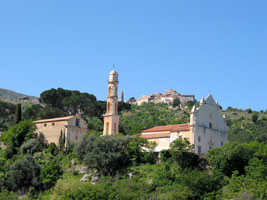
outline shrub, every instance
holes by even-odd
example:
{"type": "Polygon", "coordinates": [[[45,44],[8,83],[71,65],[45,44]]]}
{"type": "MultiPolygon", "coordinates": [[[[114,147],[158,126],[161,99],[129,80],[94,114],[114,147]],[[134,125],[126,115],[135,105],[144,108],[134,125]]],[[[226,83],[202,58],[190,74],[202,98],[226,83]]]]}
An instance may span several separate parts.
{"type": "Polygon", "coordinates": [[[9,187],[10,188],[14,191],[20,190],[25,191],[31,186],[37,188],[39,187],[41,183],[40,178],[40,171],[41,169],[39,165],[35,162],[34,158],[28,155],[17,160],[11,165],[9,170],[7,174],[7,183],[9,187]]]}
{"type": "Polygon", "coordinates": [[[237,174],[235,172],[229,182],[229,184],[225,186],[222,190],[222,194],[219,199],[267,199],[266,181],[259,181],[249,177],[243,176],[245,175],[239,176],[237,174]]]}
{"type": "Polygon", "coordinates": [[[52,154],[50,155],[54,155],[54,156],[58,154],[59,153],[59,149],[57,147],[55,143],[50,143],[48,146],[48,152],[52,154]]]}
{"type": "Polygon", "coordinates": [[[118,180],[115,182],[111,188],[114,192],[110,193],[109,198],[111,200],[118,200],[125,199],[129,200],[144,199],[148,199],[149,195],[150,197],[151,189],[152,189],[150,185],[139,179],[133,178],[132,179],[128,179],[118,180]]]}
{"type": "Polygon", "coordinates": [[[56,182],[63,174],[63,171],[61,167],[56,159],[53,159],[44,165],[41,171],[41,173],[42,183],[43,183],[45,188],[47,189],[53,187],[56,182]]]}
{"type": "Polygon", "coordinates": [[[14,126],[9,128],[8,130],[4,132],[1,138],[4,142],[6,144],[14,148],[18,148],[19,147],[26,141],[32,138],[36,137],[36,135],[34,132],[36,128],[34,124],[30,121],[21,121],[20,123],[14,126]]]}
{"type": "Polygon", "coordinates": [[[59,180],[55,186],[53,192],[53,196],[52,194],[51,200],[79,200],[83,199],[98,200],[107,200],[109,199],[109,195],[110,189],[102,185],[93,185],[87,182],[81,182],[78,180],[70,180],[72,181],[66,180],[59,180]]]}
{"type": "Polygon", "coordinates": [[[215,148],[208,151],[207,157],[208,161],[215,171],[216,170],[217,170],[228,176],[232,175],[233,171],[237,171],[241,174],[245,174],[245,170],[244,168],[248,163],[249,161],[253,156],[254,151],[250,145],[244,144],[232,143],[228,143],[219,148],[215,148]]]}
{"type": "Polygon", "coordinates": [[[252,112],[252,110],[253,109],[249,108],[246,110],[248,114],[251,114],[252,112]]]}
{"type": "Polygon", "coordinates": [[[17,200],[18,199],[16,195],[12,192],[9,192],[8,190],[4,190],[0,192],[0,199],[3,200],[17,200]]]}
{"type": "Polygon", "coordinates": [[[255,123],[256,123],[258,119],[258,115],[257,112],[253,112],[252,115],[252,122],[255,123]]]}
{"type": "Polygon", "coordinates": [[[168,161],[171,157],[171,152],[168,148],[168,150],[162,150],[160,153],[160,160],[164,162],[168,161]]]}
{"type": "Polygon", "coordinates": [[[225,183],[223,180],[223,175],[220,173],[216,173],[212,175],[211,175],[207,172],[200,172],[196,170],[193,170],[187,169],[178,175],[178,179],[180,184],[189,188],[192,192],[194,196],[194,199],[201,199],[209,193],[218,191],[225,183]]]}
{"type": "Polygon", "coordinates": [[[93,135],[88,135],[83,138],[77,147],[77,153],[84,162],[87,165],[92,168],[96,168],[100,172],[104,174],[108,174],[113,173],[118,169],[122,168],[129,164],[129,160],[125,152],[125,150],[130,141],[130,137],[124,136],[109,136],[97,137],[93,135]]]}
{"type": "Polygon", "coordinates": [[[192,146],[187,138],[183,139],[182,136],[171,143],[171,147],[170,150],[172,157],[172,158],[182,169],[189,168],[194,168],[198,167],[199,163],[199,156],[194,153],[193,152],[193,144],[192,146]]]}
{"type": "Polygon", "coordinates": [[[36,152],[41,152],[43,148],[43,145],[36,139],[31,139],[23,143],[21,147],[20,148],[21,153],[25,154],[27,153],[32,155],[36,152]]]}

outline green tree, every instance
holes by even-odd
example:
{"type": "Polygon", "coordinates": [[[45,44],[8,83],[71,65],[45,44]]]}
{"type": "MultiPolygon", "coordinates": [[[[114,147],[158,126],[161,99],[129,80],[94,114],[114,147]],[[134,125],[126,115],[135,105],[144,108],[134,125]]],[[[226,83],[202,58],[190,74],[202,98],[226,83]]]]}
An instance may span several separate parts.
{"type": "Polygon", "coordinates": [[[219,197],[219,199],[258,199],[262,200],[267,199],[266,180],[264,181],[260,181],[247,176],[242,175],[240,177],[236,171],[232,176],[227,185],[222,189],[222,193],[219,197]]]}
{"type": "Polygon", "coordinates": [[[65,145],[65,132],[63,133],[62,129],[60,134],[59,141],[59,149],[60,151],[64,151],[65,145]]]}
{"type": "Polygon", "coordinates": [[[181,105],[179,104],[181,103],[179,99],[180,98],[176,98],[175,100],[174,98],[173,105],[174,108],[181,105]]]}
{"type": "Polygon", "coordinates": [[[33,155],[36,152],[41,152],[44,147],[44,145],[37,140],[39,139],[34,138],[32,139],[30,139],[24,142],[20,148],[20,152],[23,154],[29,154],[33,155]]]}
{"type": "Polygon", "coordinates": [[[41,176],[42,182],[43,184],[46,189],[53,187],[57,180],[63,175],[63,171],[57,159],[52,159],[43,166],[41,172],[41,176]]]}
{"type": "Polygon", "coordinates": [[[55,156],[56,155],[59,153],[59,149],[57,147],[55,143],[50,143],[48,146],[48,151],[50,154],[55,156]]]}
{"type": "Polygon", "coordinates": [[[21,104],[17,104],[16,108],[15,117],[15,123],[18,124],[22,119],[22,115],[21,104]]]}
{"type": "Polygon", "coordinates": [[[21,121],[20,123],[14,126],[10,127],[9,128],[8,130],[4,132],[1,138],[2,142],[3,140],[5,144],[15,149],[20,147],[24,142],[32,138],[34,138],[36,137],[35,130],[36,128],[34,124],[30,121],[21,121]]]}
{"type": "Polygon", "coordinates": [[[19,190],[23,191],[27,191],[27,189],[31,186],[37,188],[39,187],[41,183],[40,178],[40,172],[41,168],[40,165],[35,162],[34,158],[28,155],[16,160],[10,167],[7,174],[7,184],[11,190],[15,191],[19,190]]]}
{"type": "Polygon", "coordinates": [[[245,166],[248,165],[249,160],[253,157],[254,152],[253,147],[245,143],[228,143],[219,148],[215,148],[208,151],[207,157],[208,161],[215,171],[216,170],[217,170],[230,177],[234,171],[238,171],[241,175],[245,173],[245,166]]]}
{"type": "Polygon", "coordinates": [[[253,112],[252,115],[252,122],[255,123],[257,122],[258,118],[258,113],[257,112],[253,112]]]}
{"type": "Polygon", "coordinates": [[[5,189],[2,191],[1,192],[1,187],[0,190],[0,199],[3,200],[17,200],[18,199],[16,195],[12,192],[9,192],[9,191],[5,189]]]}
{"type": "Polygon", "coordinates": [[[226,184],[221,173],[215,173],[211,176],[207,171],[201,172],[197,170],[185,169],[182,173],[178,174],[177,179],[181,185],[188,187],[191,190],[194,197],[193,199],[204,199],[205,197],[209,197],[214,192],[216,192],[226,184]]]}
{"type": "Polygon", "coordinates": [[[248,114],[251,114],[252,112],[252,110],[253,109],[249,108],[246,110],[248,114]]]}
{"type": "Polygon", "coordinates": [[[93,135],[89,135],[84,137],[78,145],[76,150],[77,154],[81,157],[85,164],[92,168],[96,168],[100,172],[104,174],[110,174],[114,173],[117,169],[121,169],[129,163],[129,160],[125,152],[127,145],[129,144],[130,138],[125,136],[114,136],[110,137],[110,136],[97,137],[93,135]]]}
{"type": "Polygon", "coordinates": [[[193,145],[191,145],[190,141],[186,138],[179,137],[179,138],[172,142],[170,148],[170,152],[174,161],[183,169],[188,168],[194,168],[198,167],[199,163],[199,158],[193,151],[193,145]]]}

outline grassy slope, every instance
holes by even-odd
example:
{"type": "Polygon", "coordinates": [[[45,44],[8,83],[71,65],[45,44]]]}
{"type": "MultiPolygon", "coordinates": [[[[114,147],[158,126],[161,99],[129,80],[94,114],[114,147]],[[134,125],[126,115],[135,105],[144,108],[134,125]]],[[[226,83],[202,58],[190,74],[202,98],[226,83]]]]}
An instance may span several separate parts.
{"type": "Polygon", "coordinates": [[[189,121],[189,109],[182,110],[178,109],[169,108],[167,104],[162,104],[146,103],[139,106],[133,105],[130,111],[122,113],[121,120],[120,118],[120,123],[123,132],[128,134],[129,135],[137,134],[138,133],[142,130],[146,128],[151,128],[149,127],[157,126],[173,124],[188,123],[189,121]]]}

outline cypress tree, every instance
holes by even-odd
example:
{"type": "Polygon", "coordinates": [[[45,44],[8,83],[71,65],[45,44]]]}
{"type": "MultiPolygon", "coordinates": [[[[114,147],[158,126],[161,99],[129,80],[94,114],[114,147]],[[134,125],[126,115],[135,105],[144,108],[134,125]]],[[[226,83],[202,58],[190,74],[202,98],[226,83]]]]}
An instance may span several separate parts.
{"type": "Polygon", "coordinates": [[[18,124],[22,119],[22,117],[21,104],[17,104],[16,106],[15,117],[15,123],[18,124]]]}
{"type": "Polygon", "coordinates": [[[59,141],[59,148],[62,152],[64,150],[65,144],[65,133],[63,133],[62,129],[60,134],[59,141]]]}

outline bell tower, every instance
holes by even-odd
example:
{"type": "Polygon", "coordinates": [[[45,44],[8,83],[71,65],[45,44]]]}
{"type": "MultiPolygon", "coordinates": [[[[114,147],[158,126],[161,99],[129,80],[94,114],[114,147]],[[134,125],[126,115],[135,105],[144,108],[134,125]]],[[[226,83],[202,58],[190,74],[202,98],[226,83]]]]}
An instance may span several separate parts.
{"type": "Polygon", "coordinates": [[[118,105],[118,98],[117,93],[119,81],[118,80],[118,73],[114,70],[112,70],[109,75],[108,86],[108,93],[107,100],[106,113],[104,116],[104,124],[103,135],[114,135],[114,133],[118,133],[119,131],[119,124],[118,105]]]}

